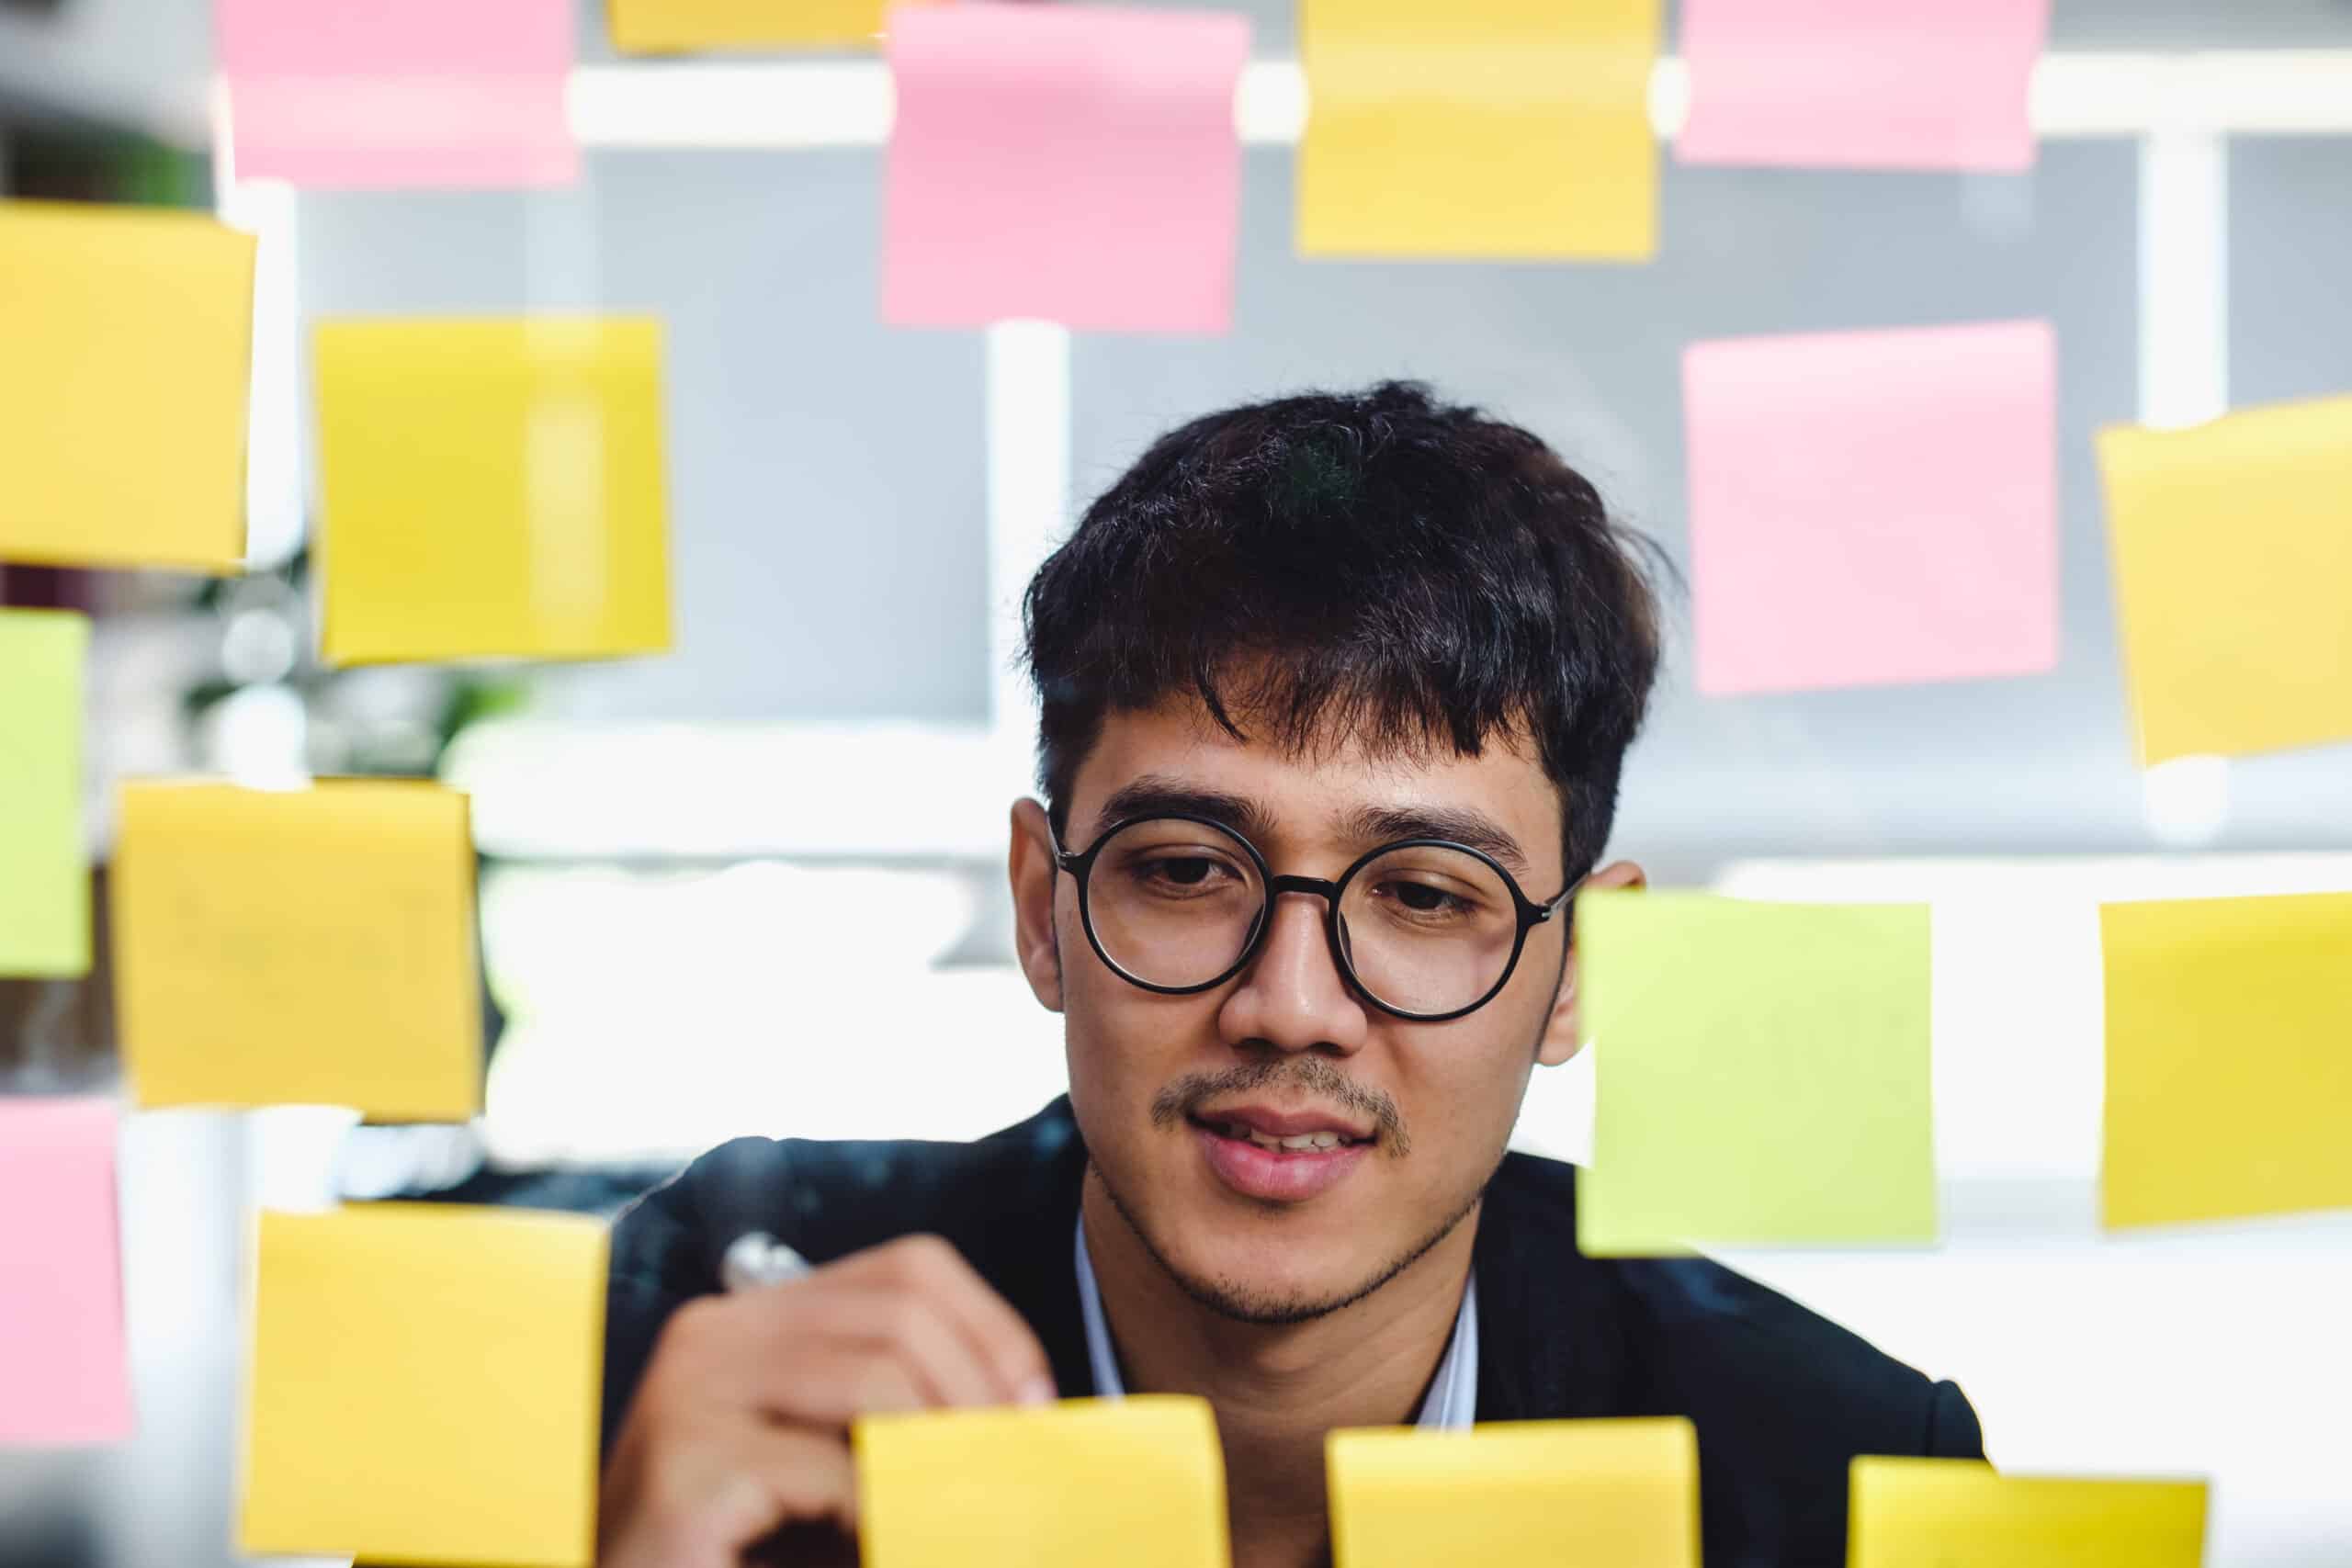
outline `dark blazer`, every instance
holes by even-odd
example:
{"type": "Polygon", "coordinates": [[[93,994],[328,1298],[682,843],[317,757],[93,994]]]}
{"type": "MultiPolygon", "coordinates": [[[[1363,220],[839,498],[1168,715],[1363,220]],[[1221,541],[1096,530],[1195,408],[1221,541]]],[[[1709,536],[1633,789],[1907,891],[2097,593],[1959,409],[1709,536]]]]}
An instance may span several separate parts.
{"type": "MultiPolygon", "coordinates": [[[[1478,1421],[1682,1414],[1693,1420],[1699,1439],[1704,1562],[1712,1568],[1845,1564],[1849,1461],[1858,1453],[1983,1458],[1977,1416],[1954,1383],[1932,1382],[1821,1316],[1709,1260],[1585,1258],[1576,1246],[1574,1167],[1511,1153],[1487,1187],[1474,1248],[1479,1321],[1478,1421]]],[[[718,1290],[718,1262],[738,1234],[764,1230],[820,1263],[910,1232],[943,1235],[1035,1329],[1065,1396],[1092,1394],[1071,1246],[1086,1155],[1066,1098],[1024,1122],[972,1144],[741,1139],[719,1147],[636,1203],[616,1221],[608,1304],[603,1440],[608,1448],[667,1316],[687,1299],[718,1290]]]]}

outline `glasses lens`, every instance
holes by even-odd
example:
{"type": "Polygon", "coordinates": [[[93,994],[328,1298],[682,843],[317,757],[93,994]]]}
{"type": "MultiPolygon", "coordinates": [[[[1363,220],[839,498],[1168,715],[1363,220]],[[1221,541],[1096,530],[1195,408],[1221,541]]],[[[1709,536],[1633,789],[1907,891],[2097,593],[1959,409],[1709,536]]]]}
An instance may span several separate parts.
{"type": "Polygon", "coordinates": [[[1087,908],[1094,938],[1116,967],[1148,985],[1174,987],[1205,985],[1231,968],[1248,947],[1265,907],[1265,887],[1253,861],[1238,838],[1206,824],[1175,819],[1149,819],[1125,825],[1103,841],[1093,861],[1088,886],[1087,908]]]}
{"type": "Polygon", "coordinates": [[[1340,911],[1348,955],[1361,985],[1379,1001],[1402,1012],[1428,1015],[1454,1011],[1480,1001],[1500,981],[1511,959],[1519,931],[1516,902],[1502,874],[1476,855],[1453,849],[1426,846],[1394,849],[1358,871],[1342,892],[1340,911]]]}

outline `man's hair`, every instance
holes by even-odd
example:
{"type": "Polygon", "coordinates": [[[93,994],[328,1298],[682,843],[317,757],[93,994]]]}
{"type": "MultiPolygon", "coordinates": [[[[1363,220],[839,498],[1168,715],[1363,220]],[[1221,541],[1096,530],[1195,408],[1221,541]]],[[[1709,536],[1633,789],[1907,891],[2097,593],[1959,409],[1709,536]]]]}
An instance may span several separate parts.
{"type": "Polygon", "coordinates": [[[1613,522],[1594,487],[1529,432],[1437,400],[1422,384],[1389,382],[1352,394],[1313,393],[1230,409],[1194,420],[1160,437],[1087,512],[1029,583],[1024,601],[1025,657],[1042,702],[1038,772],[1056,833],[1067,839],[1072,783],[1106,716],[1190,694],[1231,735],[1302,749],[1351,734],[1374,749],[1414,752],[1442,745],[1469,757],[1498,733],[1525,739],[1562,794],[1565,874],[1575,881],[1597,864],[1609,833],[1624,753],[1640,726],[1659,657],[1653,543],[1613,522]]]}

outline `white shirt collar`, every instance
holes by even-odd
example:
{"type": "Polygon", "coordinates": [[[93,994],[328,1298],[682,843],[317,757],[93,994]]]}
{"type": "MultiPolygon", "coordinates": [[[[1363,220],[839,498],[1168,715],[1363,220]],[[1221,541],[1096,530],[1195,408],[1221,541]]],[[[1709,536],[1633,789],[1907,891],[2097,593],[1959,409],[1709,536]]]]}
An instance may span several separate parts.
{"type": "MultiPolygon", "coordinates": [[[[1478,1357],[1475,1273],[1466,1280],[1453,1331],[1415,1425],[1425,1429],[1468,1429],[1475,1422],[1478,1357]]],[[[1124,1398],[1124,1389],[1087,1245],[1082,1215],[1076,1225],[1075,1247],[1076,1271],[1090,1365],[1098,1397],[1124,1398]]]]}

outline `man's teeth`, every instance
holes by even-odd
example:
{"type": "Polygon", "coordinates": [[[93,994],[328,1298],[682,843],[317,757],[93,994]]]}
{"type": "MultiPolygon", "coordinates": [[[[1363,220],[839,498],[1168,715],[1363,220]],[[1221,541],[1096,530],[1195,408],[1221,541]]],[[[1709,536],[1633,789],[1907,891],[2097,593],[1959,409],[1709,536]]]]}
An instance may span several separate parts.
{"type": "Polygon", "coordinates": [[[1341,1135],[1329,1130],[1277,1138],[1260,1134],[1246,1124],[1237,1122],[1228,1125],[1225,1130],[1227,1136],[1238,1140],[1248,1141],[1266,1149],[1283,1149],[1295,1151],[1334,1148],[1348,1141],[1341,1135]]]}

